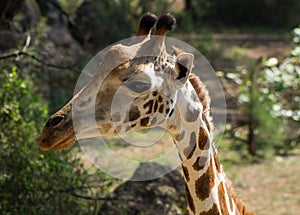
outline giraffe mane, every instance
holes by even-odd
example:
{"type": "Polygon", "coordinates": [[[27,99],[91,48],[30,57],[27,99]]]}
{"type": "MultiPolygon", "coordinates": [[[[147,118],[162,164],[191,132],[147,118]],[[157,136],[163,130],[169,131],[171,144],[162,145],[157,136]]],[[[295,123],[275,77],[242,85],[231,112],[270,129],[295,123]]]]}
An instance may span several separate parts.
{"type": "Polygon", "coordinates": [[[226,176],[225,180],[226,178],[226,183],[225,185],[227,189],[228,193],[232,198],[237,207],[238,211],[239,211],[243,214],[248,215],[253,215],[245,206],[243,202],[244,201],[239,200],[236,195],[233,188],[231,180],[229,180],[226,176]]]}
{"type": "MultiPolygon", "coordinates": [[[[203,83],[198,76],[197,77],[194,73],[190,73],[189,80],[195,90],[198,97],[203,106],[203,113],[206,119],[205,119],[208,129],[213,127],[212,118],[210,114],[210,108],[211,102],[208,91],[203,83]]],[[[223,174],[225,178],[225,185],[229,196],[231,196],[236,205],[238,210],[243,214],[247,215],[251,215],[252,213],[246,208],[241,200],[237,199],[236,195],[233,188],[231,180],[229,180],[224,172],[223,173],[223,174]]],[[[217,150],[215,150],[216,156],[217,154],[217,150]]],[[[215,159],[218,159],[218,155],[217,158],[215,159]]]]}
{"type": "Polygon", "coordinates": [[[203,83],[198,76],[197,76],[193,73],[191,73],[189,77],[189,80],[195,90],[196,93],[199,99],[202,104],[203,108],[203,114],[205,117],[205,121],[209,130],[211,131],[213,127],[212,118],[210,114],[210,110],[211,100],[208,91],[203,83]]]}

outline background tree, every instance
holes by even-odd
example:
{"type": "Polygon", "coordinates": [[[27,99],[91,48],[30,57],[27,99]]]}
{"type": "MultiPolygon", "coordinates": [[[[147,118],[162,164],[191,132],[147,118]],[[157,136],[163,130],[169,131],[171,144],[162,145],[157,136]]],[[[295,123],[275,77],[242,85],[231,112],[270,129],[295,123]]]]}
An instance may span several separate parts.
{"type": "Polygon", "coordinates": [[[296,27],[293,31],[293,42],[294,44],[289,57],[285,58],[282,63],[278,64],[277,58],[261,59],[257,62],[253,62],[250,66],[239,66],[236,73],[228,73],[227,77],[235,81],[239,86],[239,101],[244,114],[246,114],[246,123],[248,127],[248,132],[246,140],[248,147],[249,154],[255,155],[257,147],[262,154],[272,150],[278,154],[286,155],[292,149],[296,147],[299,143],[300,132],[297,128],[300,124],[300,112],[299,103],[300,97],[299,90],[300,84],[299,80],[300,76],[300,29],[296,27]]]}

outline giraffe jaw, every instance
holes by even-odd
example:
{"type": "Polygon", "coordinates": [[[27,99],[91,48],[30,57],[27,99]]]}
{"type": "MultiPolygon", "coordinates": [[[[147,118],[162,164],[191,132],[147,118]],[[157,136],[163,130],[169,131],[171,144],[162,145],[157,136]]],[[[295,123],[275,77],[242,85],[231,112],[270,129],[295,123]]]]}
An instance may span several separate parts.
{"type": "Polygon", "coordinates": [[[60,150],[69,148],[75,143],[76,139],[73,124],[71,110],[72,112],[72,103],[73,105],[72,99],[70,102],[65,105],[62,109],[52,115],[48,120],[44,126],[39,140],[39,148],[43,151],[47,151],[52,149],[56,149],[60,150]]]}
{"type": "Polygon", "coordinates": [[[73,128],[71,132],[65,132],[59,135],[59,138],[57,138],[58,134],[57,136],[58,133],[50,129],[49,129],[45,126],[43,129],[42,134],[39,141],[39,146],[40,150],[45,151],[52,150],[50,149],[63,150],[68,149],[73,146],[73,145],[76,141],[76,138],[74,133],[73,130],[73,128]]]}
{"type": "Polygon", "coordinates": [[[69,136],[71,137],[65,137],[67,138],[63,139],[60,141],[50,145],[50,144],[44,141],[45,140],[41,138],[39,142],[39,146],[40,150],[44,151],[48,151],[52,149],[60,150],[64,150],[68,149],[72,147],[76,140],[73,136],[69,136]]]}

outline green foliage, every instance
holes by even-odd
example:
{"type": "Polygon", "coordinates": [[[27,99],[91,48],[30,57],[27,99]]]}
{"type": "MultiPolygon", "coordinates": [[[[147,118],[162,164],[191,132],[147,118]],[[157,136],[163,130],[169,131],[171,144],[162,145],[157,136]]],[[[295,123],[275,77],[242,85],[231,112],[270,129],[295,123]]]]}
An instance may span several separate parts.
{"type": "Polygon", "coordinates": [[[242,66],[237,68],[237,73],[228,73],[227,77],[234,80],[240,87],[239,101],[248,117],[248,123],[253,123],[257,146],[260,150],[268,148],[274,149],[276,153],[285,154],[299,143],[300,132],[295,128],[299,127],[300,121],[299,93],[300,83],[299,81],[300,77],[300,28],[294,29],[294,40],[295,45],[290,56],[279,65],[277,58],[264,59],[259,64],[255,63],[249,67],[242,66]]]}
{"type": "MultiPolygon", "coordinates": [[[[37,26],[32,31],[32,35],[33,39],[31,44],[27,49],[27,53],[31,54],[43,62],[39,62],[30,58],[26,58],[23,56],[20,63],[24,65],[32,75],[34,73],[34,81],[36,84],[39,92],[45,100],[47,100],[49,114],[52,114],[62,107],[62,105],[68,102],[74,93],[74,87],[81,70],[87,61],[87,56],[70,36],[68,32],[64,31],[63,37],[67,37],[67,44],[63,45],[57,43],[63,35],[58,35],[53,32],[54,36],[48,33],[54,27],[50,25],[45,17],[42,17],[39,21],[37,26]],[[59,69],[43,65],[44,64],[50,64],[58,66],[70,66],[70,69],[59,69]]],[[[24,47],[18,47],[21,49],[24,47]]]]}
{"type": "Polygon", "coordinates": [[[264,26],[264,28],[288,29],[296,26],[300,21],[300,17],[299,13],[300,5],[298,0],[289,0],[285,1],[277,0],[259,0],[261,1],[245,0],[241,1],[237,0],[200,0],[202,1],[194,0],[185,0],[186,8],[179,18],[180,26],[186,27],[186,30],[192,30],[200,33],[203,26],[210,26],[219,27],[222,29],[229,27],[239,27],[240,30],[249,30],[248,27],[255,27],[264,26]],[[279,14],[284,14],[284,16],[277,15],[279,14]],[[184,22],[184,25],[180,24],[184,22]]]}
{"type": "Polygon", "coordinates": [[[67,13],[72,15],[76,13],[76,11],[80,5],[81,4],[82,4],[84,0],[59,0],[60,4],[65,12],[67,12],[67,13]]]}
{"type": "Polygon", "coordinates": [[[159,1],[159,0],[150,1],[142,0],[135,1],[131,0],[121,0],[117,1],[105,0],[96,0],[94,1],[84,1],[78,9],[76,13],[76,17],[74,20],[74,24],[75,24],[71,30],[74,37],[87,48],[95,52],[102,48],[106,47],[108,45],[123,39],[134,36],[138,28],[138,22],[142,14],[146,12],[151,12],[160,15],[169,12],[170,3],[166,0],[159,1]]]}
{"type": "Polygon", "coordinates": [[[246,52],[245,50],[246,49],[240,46],[232,46],[229,51],[229,55],[233,57],[234,59],[239,60],[244,57],[246,52]]]}
{"type": "MultiPolygon", "coordinates": [[[[0,166],[0,214],[90,214],[93,209],[93,201],[87,202],[73,195],[74,193],[82,195],[91,195],[94,187],[87,183],[88,179],[93,177],[85,170],[79,158],[74,157],[69,153],[56,151],[44,153],[39,150],[38,145],[38,139],[41,127],[48,115],[46,106],[41,100],[37,94],[33,93],[34,85],[24,73],[20,74],[18,69],[14,66],[3,66],[0,76],[0,166]]],[[[97,195],[101,195],[105,186],[98,184],[99,187],[97,195]]],[[[107,181],[103,175],[98,175],[100,180],[107,181]]]]}
{"type": "MultiPolygon", "coordinates": [[[[214,49],[216,48],[214,47],[216,43],[215,42],[213,39],[208,39],[203,41],[198,42],[195,44],[197,49],[199,52],[207,57],[211,57],[215,55],[216,54],[214,49]]],[[[191,41],[191,43],[196,43],[192,41],[191,41]]]]}
{"type": "MultiPolygon", "coordinates": [[[[160,15],[169,12],[170,6],[170,1],[166,0],[151,0],[153,1],[145,0],[140,0],[136,1],[136,7],[137,7],[140,14],[145,14],[143,13],[149,12],[153,13],[159,16],[160,15]]],[[[134,2],[133,0],[132,2],[134,2]]]]}
{"type": "Polygon", "coordinates": [[[74,22],[76,24],[72,30],[72,34],[73,34],[75,38],[88,48],[92,49],[93,51],[97,51],[102,48],[112,43],[124,38],[129,37],[132,31],[133,16],[135,13],[135,9],[131,1],[127,0],[117,1],[103,0],[105,1],[96,0],[98,1],[84,1],[82,5],[78,8],[74,22]]]}
{"type": "Polygon", "coordinates": [[[186,0],[185,3],[185,10],[181,15],[179,18],[179,24],[186,30],[192,30],[192,29],[197,32],[200,30],[199,25],[202,28],[206,20],[206,19],[212,12],[215,6],[214,7],[215,3],[213,0],[204,0],[200,1],[194,0],[186,0]]]}

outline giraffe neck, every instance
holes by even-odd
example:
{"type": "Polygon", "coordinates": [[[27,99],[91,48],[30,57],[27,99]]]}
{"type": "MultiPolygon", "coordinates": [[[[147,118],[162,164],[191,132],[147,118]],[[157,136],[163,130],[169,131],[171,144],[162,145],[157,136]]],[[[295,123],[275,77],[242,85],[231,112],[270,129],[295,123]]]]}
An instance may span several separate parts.
{"type": "Polygon", "coordinates": [[[220,166],[216,150],[214,146],[212,133],[210,130],[209,120],[206,119],[207,114],[203,114],[203,107],[199,100],[195,98],[195,92],[193,86],[188,82],[186,86],[178,92],[176,113],[173,119],[170,119],[169,127],[169,131],[173,137],[175,143],[177,147],[182,164],[188,209],[191,214],[244,214],[245,209],[242,205],[237,205],[237,201],[233,194],[233,192],[228,188],[225,176],[220,166]]]}

